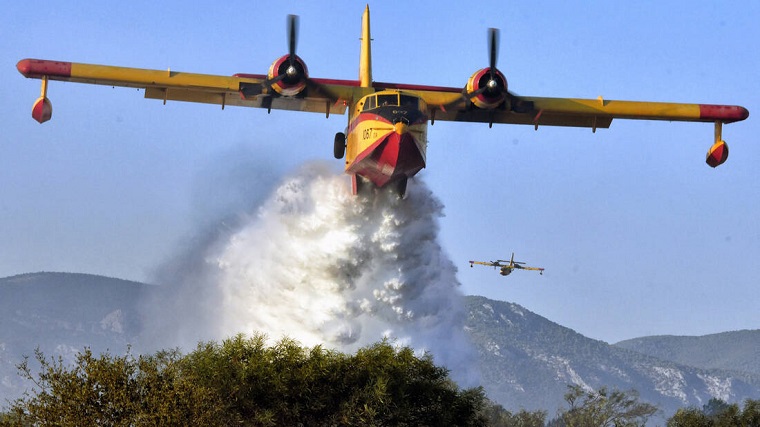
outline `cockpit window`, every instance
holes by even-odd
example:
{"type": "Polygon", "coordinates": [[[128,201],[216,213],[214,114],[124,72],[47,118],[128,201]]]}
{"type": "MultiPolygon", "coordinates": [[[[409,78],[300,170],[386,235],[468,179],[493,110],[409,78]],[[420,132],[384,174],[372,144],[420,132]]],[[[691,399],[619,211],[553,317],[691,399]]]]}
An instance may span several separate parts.
{"type": "Polygon", "coordinates": [[[389,94],[381,94],[369,96],[366,97],[362,109],[364,111],[368,111],[376,108],[385,106],[404,107],[408,109],[420,109],[420,99],[414,96],[400,94],[394,93],[389,94]]]}
{"type": "Polygon", "coordinates": [[[417,109],[418,105],[418,98],[412,96],[406,95],[400,95],[400,106],[403,107],[417,109]]]}
{"type": "Polygon", "coordinates": [[[377,95],[377,107],[386,106],[398,106],[398,94],[386,94],[384,95],[377,95]]]}
{"type": "Polygon", "coordinates": [[[362,110],[367,111],[376,108],[376,97],[374,96],[370,96],[365,98],[365,103],[362,110]]]}

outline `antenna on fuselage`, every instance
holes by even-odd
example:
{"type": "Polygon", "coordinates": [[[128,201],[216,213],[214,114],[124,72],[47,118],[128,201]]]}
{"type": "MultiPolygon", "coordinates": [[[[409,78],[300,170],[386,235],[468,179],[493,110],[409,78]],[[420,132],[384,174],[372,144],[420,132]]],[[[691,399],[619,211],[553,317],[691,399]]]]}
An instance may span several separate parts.
{"type": "Polygon", "coordinates": [[[370,24],[369,6],[367,5],[362,17],[362,23],[361,46],[360,55],[359,78],[361,87],[371,87],[372,83],[371,60],[371,47],[370,24]]]}

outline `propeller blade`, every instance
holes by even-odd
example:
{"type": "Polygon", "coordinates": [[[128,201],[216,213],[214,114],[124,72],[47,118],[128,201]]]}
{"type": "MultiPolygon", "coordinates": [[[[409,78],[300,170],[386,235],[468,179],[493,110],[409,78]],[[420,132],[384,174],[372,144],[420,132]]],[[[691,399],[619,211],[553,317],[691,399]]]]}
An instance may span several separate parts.
{"type": "Polygon", "coordinates": [[[271,85],[280,81],[288,77],[288,75],[284,73],[285,74],[281,74],[271,79],[267,79],[264,83],[269,87],[271,87],[271,85]]]}
{"type": "Polygon", "coordinates": [[[491,70],[491,77],[493,80],[494,72],[496,66],[498,55],[499,29],[493,28],[489,28],[488,35],[489,33],[489,66],[491,70]]]}
{"type": "Polygon", "coordinates": [[[297,39],[298,15],[288,15],[288,32],[289,54],[289,61],[291,66],[293,66],[295,59],[295,55],[297,39]]]}
{"type": "Polygon", "coordinates": [[[489,88],[485,86],[472,92],[470,92],[463,94],[463,98],[466,100],[470,100],[475,97],[485,92],[489,88]]]}

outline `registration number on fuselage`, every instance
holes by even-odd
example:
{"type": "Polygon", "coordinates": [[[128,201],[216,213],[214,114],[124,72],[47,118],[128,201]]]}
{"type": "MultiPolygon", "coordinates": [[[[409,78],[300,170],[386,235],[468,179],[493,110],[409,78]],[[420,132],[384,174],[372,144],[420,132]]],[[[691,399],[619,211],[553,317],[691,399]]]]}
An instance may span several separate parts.
{"type": "Polygon", "coordinates": [[[375,131],[374,133],[372,129],[366,129],[362,131],[362,138],[365,140],[372,139],[373,137],[376,138],[377,134],[375,131]]]}

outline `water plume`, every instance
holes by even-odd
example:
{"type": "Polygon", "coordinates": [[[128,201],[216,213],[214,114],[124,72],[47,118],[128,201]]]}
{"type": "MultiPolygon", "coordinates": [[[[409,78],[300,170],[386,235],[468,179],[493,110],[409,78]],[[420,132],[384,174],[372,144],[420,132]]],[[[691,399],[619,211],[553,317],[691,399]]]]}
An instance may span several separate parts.
{"type": "Polygon", "coordinates": [[[172,283],[161,296],[174,304],[163,303],[154,313],[169,318],[168,330],[174,329],[175,345],[191,345],[201,339],[222,339],[238,333],[262,332],[274,340],[287,336],[306,346],[321,345],[349,352],[387,337],[400,344],[431,353],[435,362],[451,369],[452,377],[463,385],[472,385],[476,378],[474,352],[464,331],[465,310],[456,275],[457,270],[438,242],[438,220],[443,214],[443,206],[420,179],[410,181],[405,200],[386,189],[358,197],[350,195],[347,177],[319,163],[307,165],[284,179],[255,210],[225,221],[226,226],[198,241],[198,245],[163,271],[165,281],[172,283]],[[176,301],[185,301],[189,306],[177,306],[176,301]]]}

